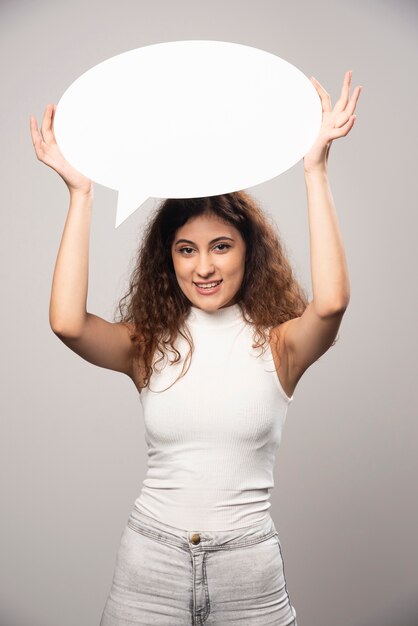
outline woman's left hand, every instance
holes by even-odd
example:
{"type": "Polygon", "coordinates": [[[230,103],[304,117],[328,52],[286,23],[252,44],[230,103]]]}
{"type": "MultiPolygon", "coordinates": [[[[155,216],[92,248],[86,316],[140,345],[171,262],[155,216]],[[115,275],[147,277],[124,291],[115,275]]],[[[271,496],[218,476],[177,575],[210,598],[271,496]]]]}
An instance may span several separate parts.
{"type": "Polygon", "coordinates": [[[321,99],[323,112],[321,130],[316,140],[304,157],[304,168],[305,172],[309,172],[317,170],[322,171],[326,171],[329,150],[332,142],[335,139],[347,135],[353,126],[356,118],[353,114],[362,88],[361,86],[357,86],[350,99],[350,87],[352,72],[351,70],[346,72],[340,97],[332,110],[331,105],[331,101],[330,96],[318,81],[312,76],[310,79],[314,85],[321,99]]]}

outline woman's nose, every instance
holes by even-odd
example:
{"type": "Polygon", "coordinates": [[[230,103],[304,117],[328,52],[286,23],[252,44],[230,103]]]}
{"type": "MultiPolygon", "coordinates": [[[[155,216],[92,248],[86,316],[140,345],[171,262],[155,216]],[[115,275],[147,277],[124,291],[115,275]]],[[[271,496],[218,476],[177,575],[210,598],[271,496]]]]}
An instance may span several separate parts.
{"type": "Polygon", "coordinates": [[[202,256],[198,259],[196,270],[198,274],[202,276],[206,276],[214,273],[214,265],[210,258],[202,256]]]}

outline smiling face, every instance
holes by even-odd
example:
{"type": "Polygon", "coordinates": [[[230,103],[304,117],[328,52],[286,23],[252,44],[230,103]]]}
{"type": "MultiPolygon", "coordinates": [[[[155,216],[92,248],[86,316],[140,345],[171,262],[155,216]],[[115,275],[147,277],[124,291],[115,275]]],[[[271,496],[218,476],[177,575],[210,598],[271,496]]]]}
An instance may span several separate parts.
{"type": "Polygon", "coordinates": [[[175,273],[179,286],[192,305],[210,312],[236,303],[235,297],[241,285],[244,276],[246,247],[245,242],[240,233],[232,224],[223,221],[213,214],[207,214],[191,218],[181,227],[176,231],[171,250],[175,273]],[[212,289],[200,289],[196,284],[216,282],[221,281],[220,285],[212,289]]]}

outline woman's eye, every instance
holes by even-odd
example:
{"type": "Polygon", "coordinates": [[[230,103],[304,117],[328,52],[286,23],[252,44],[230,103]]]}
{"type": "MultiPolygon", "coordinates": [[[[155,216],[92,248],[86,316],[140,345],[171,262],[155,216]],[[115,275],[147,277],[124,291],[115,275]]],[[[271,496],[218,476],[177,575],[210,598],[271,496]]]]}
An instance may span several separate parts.
{"type": "MultiPolygon", "coordinates": [[[[229,244],[222,243],[220,244],[216,244],[218,245],[214,247],[217,248],[221,247],[223,252],[224,247],[225,248],[227,249],[231,247],[229,244]]],[[[184,247],[180,249],[181,254],[182,253],[186,251],[191,251],[194,249],[189,247],[188,247],[184,247]]],[[[187,253],[184,255],[188,256],[191,254],[187,253]]]]}

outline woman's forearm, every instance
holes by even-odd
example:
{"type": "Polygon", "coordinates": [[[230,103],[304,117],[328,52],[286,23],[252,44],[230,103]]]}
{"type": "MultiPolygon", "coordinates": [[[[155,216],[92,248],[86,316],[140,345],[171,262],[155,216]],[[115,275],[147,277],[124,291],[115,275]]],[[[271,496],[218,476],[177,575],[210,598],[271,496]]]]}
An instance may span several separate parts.
{"type": "Polygon", "coordinates": [[[348,269],[336,211],[326,169],[311,171],[305,171],[305,182],[308,202],[309,220],[311,269],[313,297],[313,303],[319,315],[328,315],[347,307],[350,295],[350,289],[348,269]]]}
{"type": "Polygon", "coordinates": [[[84,193],[75,191],[70,193],[70,204],[58,253],[53,278],[49,314],[49,320],[52,330],[58,334],[70,336],[77,336],[80,332],[87,315],[86,307],[87,303],[89,260],[89,245],[90,229],[93,199],[93,193],[84,193]]]}

